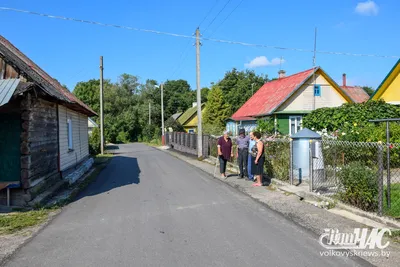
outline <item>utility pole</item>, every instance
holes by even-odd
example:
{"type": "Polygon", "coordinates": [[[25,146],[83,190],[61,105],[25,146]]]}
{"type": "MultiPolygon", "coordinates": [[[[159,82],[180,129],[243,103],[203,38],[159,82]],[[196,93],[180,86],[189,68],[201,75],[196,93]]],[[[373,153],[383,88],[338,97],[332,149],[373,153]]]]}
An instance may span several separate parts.
{"type": "Polygon", "coordinates": [[[151,102],[149,102],[149,125],[151,125],[151,102]]]}
{"type": "Polygon", "coordinates": [[[251,84],[252,88],[252,96],[254,94],[253,91],[253,89],[254,83],[251,84]]]}
{"type": "Polygon", "coordinates": [[[163,96],[163,85],[165,84],[161,83],[161,112],[162,128],[162,145],[165,145],[165,141],[164,124],[164,113],[163,96]]]}
{"type": "Polygon", "coordinates": [[[197,148],[198,156],[199,158],[203,156],[203,151],[202,124],[202,119],[201,98],[200,77],[200,31],[198,27],[196,30],[196,74],[197,96],[197,115],[198,119],[197,134],[197,148]]]}
{"type": "Polygon", "coordinates": [[[103,65],[103,56],[100,56],[100,127],[101,131],[100,135],[101,149],[101,153],[103,156],[104,152],[104,125],[103,106],[103,65]]]}

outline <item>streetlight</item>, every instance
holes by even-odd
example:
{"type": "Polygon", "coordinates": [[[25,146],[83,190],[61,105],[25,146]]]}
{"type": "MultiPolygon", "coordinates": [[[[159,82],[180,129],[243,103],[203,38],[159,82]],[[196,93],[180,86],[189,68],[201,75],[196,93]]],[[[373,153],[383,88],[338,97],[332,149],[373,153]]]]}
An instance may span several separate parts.
{"type": "Polygon", "coordinates": [[[163,98],[163,85],[164,85],[162,82],[160,86],[156,85],[155,86],[156,88],[160,88],[161,90],[161,119],[162,127],[161,125],[162,129],[162,145],[165,145],[165,141],[164,124],[164,115],[163,98]]]}

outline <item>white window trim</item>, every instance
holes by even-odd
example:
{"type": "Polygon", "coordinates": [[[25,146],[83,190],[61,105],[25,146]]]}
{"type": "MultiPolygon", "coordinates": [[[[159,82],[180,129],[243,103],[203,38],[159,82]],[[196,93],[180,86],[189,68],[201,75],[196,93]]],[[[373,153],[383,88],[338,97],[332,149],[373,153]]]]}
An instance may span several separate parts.
{"type": "Polygon", "coordinates": [[[298,117],[300,117],[300,131],[302,128],[302,122],[303,116],[299,115],[300,116],[289,116],[289,135],[292,135],[291,126],[291,119],[294,118],[295,120],[295,128],[296,130],[299,125],[298,124],[299,122],[297,120],[298,117]]]}
{"type": "Polygon", "coordinates": [[[68,148],[69,150],[73,150],[73,136],[72,125],[72,121],[71,119],[67,119],[67,132],[68,144],[68,148]]]}

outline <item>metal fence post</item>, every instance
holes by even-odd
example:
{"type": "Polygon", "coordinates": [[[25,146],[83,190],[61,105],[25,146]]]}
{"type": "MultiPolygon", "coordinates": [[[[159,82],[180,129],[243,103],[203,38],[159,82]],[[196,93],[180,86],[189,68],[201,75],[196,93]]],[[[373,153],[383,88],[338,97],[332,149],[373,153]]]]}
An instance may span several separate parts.
{"type": "Polygon", "coordinates": [[[383,165],[384,165],[383,160],[383,147],[380,143],[378,146],[378,168],[379,166],[378,175],[378,215],[381,216],[382,216],[383,212],[383,198],[384,194],[383,175],[384,168],[383,165]]]}
{"type": "Polygon", "coordinates": [[[312,192],[313,190],[313,157],[312,152],[313,140],[310,140],[309,145],[309,191],[312,192]]]}
{"type": "Polygon", "coordinates": [[[290,165],[289,170],[290,180],[290,184],[293,185],[293,141],[294,140],[290,139],[290,147],[289,151],[290,155],[290,165]]]}
{"type": "Polygon", "coordinates": [[[386,133],[387,143],[386,147],[387,151],[387,206],[390,210],[391,206],[391,182],[390,163],[390,134],[389,121],[387,121],[386,124],[386,133]]]}

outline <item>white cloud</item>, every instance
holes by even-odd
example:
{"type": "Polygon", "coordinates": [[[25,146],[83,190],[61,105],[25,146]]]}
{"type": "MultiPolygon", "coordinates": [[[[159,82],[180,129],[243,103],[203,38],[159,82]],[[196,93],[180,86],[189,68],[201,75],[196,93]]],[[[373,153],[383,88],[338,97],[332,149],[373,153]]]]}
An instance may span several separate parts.
{"type": "MultiPolygon", "coordinates": [[[[253,68],[269,66],[275,66],[280,64],[281,63],[281,59],[279,58],[274,58],[270,61],[264,56],[259,56],[255,58],[248,63],[245,63],[245,67],[249,68],[253,68]]],[[[282,59],[282,63],[284,63],[286,61],[282,59]]]]}
{"type": "Polygon", "coordinates": [[[355,9],[355,12],[359,14],[369,16],[373,15],[377,15],[379,11],[379,7],[378,6],[374,1],[368,0],[367,1],[358,3],[355,9]]]}

